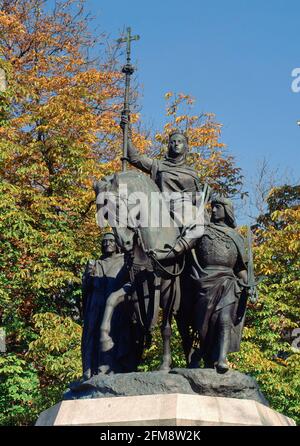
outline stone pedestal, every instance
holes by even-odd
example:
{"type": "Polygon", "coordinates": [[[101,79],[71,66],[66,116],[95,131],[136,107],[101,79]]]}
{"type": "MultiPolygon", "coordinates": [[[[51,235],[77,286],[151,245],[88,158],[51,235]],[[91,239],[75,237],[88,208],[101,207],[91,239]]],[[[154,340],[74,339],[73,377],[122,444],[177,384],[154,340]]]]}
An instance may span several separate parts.
{"type": "Polygon", "coordinates": [[[213,425],[218,426],[233,425],[256,426],[290,426],[295,424],[292,420],[271,409],[255,380],[250,376],[231,370],[224,374],[219,374],[213,369],[173,369],[170,373],[159,371],[145,373],[139,372],[135,373],[95,376],[84,382],[72,383],[68,391],[64,395],[64,400],[41,414],[36,424],[38,426],[96,425],[101,426],[205,426],[213,425]]]}
{"type": "Polygon", "coordinates": [[[176,393],[170,394],[131,396],[111,398],[91,398],[63,401],[42,413],[35,426],[143,426],[291,426],[295,425],[294,421],[260,403],[253,400],[217,397],[176,393]]]}
{"type": "Polygon", "coordinates": [[[73,383],[69,386],[70,390],[65,393],[63,399],[68,400],[73,399],[98,398],[146,395],[175,394],[174,393],[243,399],[254,400],[268,406],[268,402],[262,394],[256,381],[251,377],[237,371],[231,370],[224,374],[219,374],[213,369],[178,369],[172,369],[169,373],[163,371],[141,372],[107,375],[97,375],[84,382],[77,382],[73,383]]]}

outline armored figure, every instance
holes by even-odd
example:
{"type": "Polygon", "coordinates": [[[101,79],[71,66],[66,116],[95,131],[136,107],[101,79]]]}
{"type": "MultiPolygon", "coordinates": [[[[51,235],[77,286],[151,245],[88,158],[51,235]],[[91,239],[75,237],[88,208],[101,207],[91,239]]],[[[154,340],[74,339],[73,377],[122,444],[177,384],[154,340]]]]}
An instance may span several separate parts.
{"type": "MultiPolygon", "coordinates": [[[[184,299],[189,301],[190,314],[192,314],[191,323],[196,339],[194,343],[194,349],[190,357],[190,367],[199,367],[199,359],[203,359],[206,367],[214,368],[216,366],[217,370],[222,373],[228,371],[227,356],[229,352],[239,351],[246,307],[248,284],[247,263],[244,239],[235,229],[236,225],[232,203],[229,199],[218,197],[211,201],[211,222],[205,225],[204,233],[199,237],[193,237],[194,228],[191,228],[190,233],[181,237],[173,248],[172,256],[177,257],[186,251],[191,253],[185,273],[184,282],[185,286],[184,299]]],[[[182,316],[187,320],[190,315],[186,314],[182,316]]]]}
{"type": "Polygon", "coordinates": [[[211,223],[206,226],[203,236],[194,245],[194,262],[191,277],[195,282],[195,289],[194,330],[200,343],[193,356],[191,366],[195,366],[200,357],[204,359],[205,367],[216,367],[220,373],[228,371],[227,356],[229,352],[239,351],[246,306],[247,270],[244,239],[237,232],[232,203],[229,199],[218,198],[211,202],[212,210],[211,223]]]}
{"type": "Polygon", "coordinates": [[[229,352],[239,351],[244,319],[246,304],[247,271],[244,240],[235,229],[235,222],[232,203],[229,199],[220,198],[212,202],[212,212],[211,223],[205,230],[204,234],[195,247],[196,256],[198,261],[198,274],[196,274],[196,303],[194,328],[199,337],[200,343],[200,354],[208,367],[213,367],[216,362],[218,372],[225,372],[228,368],[226,357],[229,352]]]}

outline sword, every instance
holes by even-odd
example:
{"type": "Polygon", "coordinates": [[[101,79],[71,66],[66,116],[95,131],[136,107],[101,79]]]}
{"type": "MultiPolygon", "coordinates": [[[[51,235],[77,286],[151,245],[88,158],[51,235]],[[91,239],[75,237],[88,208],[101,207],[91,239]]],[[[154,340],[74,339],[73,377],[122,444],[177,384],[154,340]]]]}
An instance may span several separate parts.
{"type": "Polygon", "coordinates": [[[258,298],[257,284],[263,279],[259,278],[258,282],[255,281],[254,268],[253,258],[252,245],[252,232],[250,226],[248,226],[247,231],[248,256],[247,274],[248,278],[248,283],[247,285],[249,298],[251,303],[255,304],[257,302],[258,298]]]}

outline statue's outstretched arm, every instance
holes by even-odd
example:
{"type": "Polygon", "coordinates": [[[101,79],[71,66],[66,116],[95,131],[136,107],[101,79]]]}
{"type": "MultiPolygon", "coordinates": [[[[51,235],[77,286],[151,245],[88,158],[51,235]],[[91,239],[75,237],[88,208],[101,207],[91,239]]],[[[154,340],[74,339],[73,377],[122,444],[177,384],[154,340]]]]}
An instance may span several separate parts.
{"type": "Polygon", "coordinates": [[[128,140],[128,157],[127,159],[130,164],[147,173],[151,173],[151,172],[153,161],[151,158],[141,154],[135,149],[130,138],[128,140]]]}
{"type": "Polygon", "coordinates": [[[177,258],[183,254],[188,252],[196,246],[198,239],[194,239],[190,238],[180,237],[174,246],[171,246],[167,244],[165,245],[163,250],[152,250],[148,252],[148,254],[158,260],[168,260],[177,258]]]}
{"type": "Polygon", "coordinates": [[[127,157],[125,158],[130,164],[147,173],[151,173],[152,166],[153,162],[152,159],[138,152],[132,143],[132,133],[131,129],[130,118],[126,115],[122,114],[121,121],[120,125],[123,130],[126,124],[128,126],[128,130],[127,153],[127,157]]]}

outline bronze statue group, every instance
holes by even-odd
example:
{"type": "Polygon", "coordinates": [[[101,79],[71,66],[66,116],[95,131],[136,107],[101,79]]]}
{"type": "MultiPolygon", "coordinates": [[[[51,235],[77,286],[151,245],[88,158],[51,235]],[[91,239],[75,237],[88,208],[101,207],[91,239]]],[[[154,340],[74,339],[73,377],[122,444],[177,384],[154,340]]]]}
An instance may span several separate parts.
{"type": "MultiPolygon", "coordinates": [[[[117,195],[120,186],[125,184],[129,191],[143,192],[149,199],[146,206],[153,207],[152,191],[162,195],[166,192],[175,193],[177,199],[173,200],[170,217],[178,223],[170,228],[133,225],[122,226],[114,225],[111,232],[104,234],[102,244],[102,255],[99,260],[88,262],[83,278],[83,328],[82,345],[83,379],[87,380],[93,375],[101,373],[122,373],[136,371],[142,359],[144,349],[150,345],[152,332],[159,319],[159,310],[162,309],[161,330],[163,345],[163,354],[160,370],[170,371],[171,365],[171,350],[170,345],[172,318],[176,319],[188,368],[196,368],[201,365],[208,368],[216,368],[217,372],[224,373],[228,370],[227,353],[239,350],[249,288],[247,271],[248,267],[244,239],[237,231],[232,200],[219,196],[211,197],[206,192],[204,202],[208,202],[203,221],[192,226],[184,214],[182,219],[177,211],[187,197],[192,197],[205,189],[199,182],[197,172],[185,163],[188,150],[188,138],[179,131],[169,135],[168,152],[163,160],[154,160],[141,154],[133,147],[129,130],[127,161],[136,168],[104,178],[95,184],[96,195],[107,192],[117,195]]],[[[128,124],[124,115],[121,126],[128,124]]]]}

